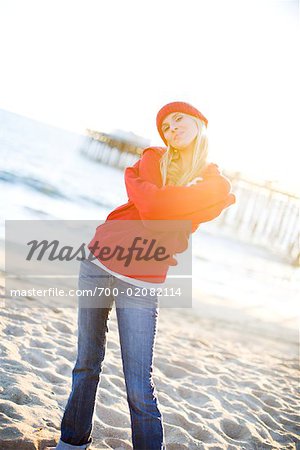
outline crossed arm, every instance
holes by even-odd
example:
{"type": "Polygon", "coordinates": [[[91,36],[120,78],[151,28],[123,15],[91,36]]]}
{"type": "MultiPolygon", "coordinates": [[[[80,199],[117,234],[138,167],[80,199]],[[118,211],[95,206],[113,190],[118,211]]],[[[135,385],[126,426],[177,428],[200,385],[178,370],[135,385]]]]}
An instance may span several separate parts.
{"type": "Polygon", "coordinates": [[[203,175],[203,180],[195,184],[188,186],[168,186],[160,187],[150,181],[156,176],[156,183],[158,169],[155,165],[158,160],[153,160],[153,156],[149,151],[144,153],[141,159],[134,166],[125,168],[125,182],[128,195],[130,199],[139,211],[142,220],[191,220],[194,228],[197,224],[211,220],[221,214],[222,210],[235,202],[235,195],[230,193],[231,185],[228,179],[221,175],[216,164],[211,164],[203,175]]]}

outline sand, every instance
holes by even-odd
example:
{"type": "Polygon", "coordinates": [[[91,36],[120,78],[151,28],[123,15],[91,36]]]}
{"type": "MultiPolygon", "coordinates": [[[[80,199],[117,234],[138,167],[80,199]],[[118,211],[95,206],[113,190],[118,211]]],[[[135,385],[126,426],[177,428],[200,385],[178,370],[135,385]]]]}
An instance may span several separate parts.
{"type": "MultiPolygon", "coordinates": [[[[297,395],[299,372],[296,341],[290,339],[286,341],[251,331],[235,318],[235,323],[215,317],[196,314],[192,309],[167,309],[161,308],[159,314],[154,363],[154,378],[166,436],[167,450],[222,449],[300,449],[300,424],[299,401],[297,395]]],[[[60,422],[71,387],[71,372],[76,358],[77,310],[73,308],[12,308],[3,304],[0,310],[1,324],[0,365],[0,450],[42,450],[47,445],[55,445],[60,435],[60,422]]],[[[110,317],[107,350],[95,408],[92,449],[132,449],[130,421],[122,369],[116,314],[114,307],[110,317]]],[[[1,287],[5,283],[2,270],[1,287]]],[[[209,301],[202,292],[204,303],[209,301]]]]}

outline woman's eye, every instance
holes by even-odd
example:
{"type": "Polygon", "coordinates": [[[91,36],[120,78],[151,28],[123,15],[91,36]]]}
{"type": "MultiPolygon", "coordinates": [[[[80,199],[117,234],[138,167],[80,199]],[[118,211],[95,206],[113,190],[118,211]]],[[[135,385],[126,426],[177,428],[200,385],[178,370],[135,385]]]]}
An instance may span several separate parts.
{"type": "Polygon", "coordinates": [[[167,125],[164,129],[163,127],[163,132],[166,132],[167,131],[169,127],[167,125]]]}
{"type": "Polygon", "coordinates": [[[178,116],[176,119],[176,121],[180,121],[182,118],[182,116],[178,116]]]}

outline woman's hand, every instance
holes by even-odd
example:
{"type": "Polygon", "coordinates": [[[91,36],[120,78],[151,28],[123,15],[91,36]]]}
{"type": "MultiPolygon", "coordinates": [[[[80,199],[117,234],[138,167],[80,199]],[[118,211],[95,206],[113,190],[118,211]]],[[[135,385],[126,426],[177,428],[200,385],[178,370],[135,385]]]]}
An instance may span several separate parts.
{"type": "Polygon", "coordinates": [[[201,177],[197,177],[193,179],[193,180],[186,184],[186,186],[191,186],[195,184],[197,184],[198,181],[202,181],[204,179],[201,177]]]}
{"type": "Polygon", "coordinates": [[[221,175],[221,170],[220,172],[218,164],[214,163],[208,163],[205,167],[203,171],[201,173],[204,179],[211,176],[216,176],[221,175]]]}
{"type": "Polygon", "coordinates": [[[197,184],[198,181],[202,181],[208,178],[209,177],[217,176],[221,175],[221,173],[217,164],[213,163],[207,163],[205,167],[201,170],[202,176],[196,177],[191,181],[184,186],[191,186],[197,184]]]}

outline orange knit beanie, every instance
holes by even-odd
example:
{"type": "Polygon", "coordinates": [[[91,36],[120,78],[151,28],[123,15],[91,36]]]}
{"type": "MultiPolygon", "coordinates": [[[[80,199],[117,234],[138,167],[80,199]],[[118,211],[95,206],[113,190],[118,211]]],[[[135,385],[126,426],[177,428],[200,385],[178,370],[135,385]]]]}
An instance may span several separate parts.
{"type": "Polygon", "coordinates": [[[191,105],[185,102],[173,102],[167,104],[161,108],[157,114],[156,121],[157,128],[160,135],[165,144],[168,145],[161,128],[163,121],[170,113],[176,112],[180,112],[191,115],[200,119],[204,122],[207,127],[208,121],[203,114],[191,105]]]}

